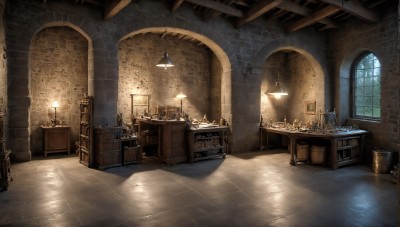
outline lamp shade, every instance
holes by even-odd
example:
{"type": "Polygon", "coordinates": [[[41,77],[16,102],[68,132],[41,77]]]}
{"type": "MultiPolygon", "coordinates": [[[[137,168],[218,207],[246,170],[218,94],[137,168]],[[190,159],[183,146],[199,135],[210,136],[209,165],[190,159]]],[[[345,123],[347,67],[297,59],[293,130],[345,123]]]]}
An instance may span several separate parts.
{"type": "Polygon", "coordinates": [[[165,51],[162,58],[158,63],[156,66],[159,67],[163,67],[165,68],[172,67],[175,65],[171,62],[173,61],[170,59],[168,54],[166,50],[165,51]]]}
{"type": "Polygon", "coordinates": [[[183,98],[186,98],[187,96],[181,92],[175,97],[181,99],[183,98]]]}
{"type": "Polygon", "coordinates": [[[279,80],[278,82],[276,82],[275,86],[267,92],[268,95],[272,95],[276,98],[278,99],[282,97],[280,96],[285,96],[289,94],[281,87],[279,80]]]}
{"type": "Polygon", "coordinates": [[[58,101],[53,101],[52,106],[52,108],[58,108],[59,106],[59,105],[58,101]]]}

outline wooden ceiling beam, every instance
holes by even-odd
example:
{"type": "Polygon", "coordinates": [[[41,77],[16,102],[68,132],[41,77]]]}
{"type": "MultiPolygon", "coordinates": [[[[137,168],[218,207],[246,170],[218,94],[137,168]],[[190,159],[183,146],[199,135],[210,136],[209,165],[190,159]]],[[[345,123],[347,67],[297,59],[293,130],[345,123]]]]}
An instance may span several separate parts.
{"type": "Polygon", "coordinates": [[[133,1],[131,0],[113,0],[107,7],[105,11],[104,18],[105,20],[110,19],[120,12],[123,9],[130,3],[133,1]]]}
{"type": "Polygon", "coordinates": [[[175,1],[172,7],[172,13],[176,12],[180,6],[181,6],[184,1],[185,0],[175,0],[175,1]]]}
{"type": "MultiPolygon", "coordinates": [[[[278,7],[278,8],[295,13],[296,14],[304,16],[308,16],[312,14],[312,12],[309,8],[303,7],[297,4],[293,3],[289,1],[283,1],[278,7]]],[[[337,24],[332,20],[328,18],[322,18],[322,19],[317,22],[319,22],[326,25],[330,28],[336,28],[337,26],[337,24]]]]}
{"type": "Polygon", "coordinates": [[[222,3],[210,0],[186,0],[184,1],[189,2],[196,5],[212,9],[231,16],[238,17],[243,17],[243,13],[242,11],[226,5],[222,3]]]}
{"type": "Polygon", "coordinates": [[[345,11],[361,19],[372,22],[378,22],[379,18],[377,14],[370,10],[366,8],[359,2],[357,2],[353,0],[344,1],[330,0],[319,0],[321,1],[330,4],[339,8],[344,11],[345,11]]]}
{"type": "Polygon", "coordinates": [[[287,29],[288,32],[293,32],[301,29],[305,27],[315,23],[319,21],[324,18],[328,17],[340,11],[340,8],[339,8],[335,6],[328,6],[316,12],[299,20],[288,26],[287,29]]]}
{"type": "MultiPolygon", "coordinates": [[[[214,18],[220,15],[221,14],[223,14],[220,11],[212,10],[212,8],[206,17],[212,19],[210,18],[214,18]]],[[[234,0],[223,0],[222,3],[228,5],[232,5],[230,4],[234,3],[234,0]]]]}
{"type": "Polygon", "coordinates": [[[262,0],[258,2],[257,2],[254,7],[253,7],[247,12],[243,18],[239,19],[236,25],[236,27],[239,27],[257,18],[267,12],[276,7],[284,1],[285,0],[262,0]]]}

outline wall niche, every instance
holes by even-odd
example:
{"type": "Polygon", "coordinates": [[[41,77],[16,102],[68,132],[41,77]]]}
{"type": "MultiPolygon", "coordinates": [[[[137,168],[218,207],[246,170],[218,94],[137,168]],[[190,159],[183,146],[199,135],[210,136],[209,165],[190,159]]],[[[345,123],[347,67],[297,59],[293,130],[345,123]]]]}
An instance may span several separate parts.
{"type": "Polygon", "coordinates": [[[79,110],[78,101],[88,91],[88,41],[78,32],[68,27],[49,27],[38,32],[32,39],[30,51],[30,62],[29,69],[31,106],[29,110],[30,112],[31,150],[32,154],[41,154],[43,149],[42,146],[42,132],[40,126],[54,118],[54,108],[51,108],[52,101],[57,100],[61,106],[57,110],[57,119],[65,121],[67,125],[71,127],[72,134],[71,141],[75,141],[78,139],[79,127],[79,110]]]}

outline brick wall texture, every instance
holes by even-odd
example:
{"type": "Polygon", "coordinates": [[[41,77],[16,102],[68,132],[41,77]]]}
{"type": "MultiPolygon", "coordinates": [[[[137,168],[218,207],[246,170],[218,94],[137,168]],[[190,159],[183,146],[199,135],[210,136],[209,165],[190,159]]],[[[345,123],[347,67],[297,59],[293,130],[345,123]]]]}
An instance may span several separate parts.
{"type": "Polygon", "coordinates": [[[398,17],[396,8],[390,8],[386,12],[382,12],[383,16],[380,23],[370,24],[352,21],[343,26],[338,30],[330,34],[330,61],[335,81],[335,102],[339,108],[340,118],[342,122],[346,120],[351,124],[356,124],[361,128],[368,130],[366,142],[367,159],[371,159],[371,152],[374,147],[390,149],[395,151],[399,151],[399,109],[400,105],[399,100],[400,95],[399,91],[399,50],[397,49],[398,27],[397,19],[398,17]],[[381,120],[376,122],[352,119],[350,91],[351,83],[351,67],[356,58],[366,51],[369,51],[375,54],[379,60],[381,64],[381,120]]]}
{"type": "Polygon", "coordinates": [[[305,123],[319,120],[318,119],[318,115],[307,114],[305,110],[305,102],[308,101],[316,102],[317,109],[325,110],[324,101],[321,97],[323,97],[322,91],[323,93],[324,80],[320,74],[318,78],[313,67],[307,58],[295,51],[290,52],[277,52],[270,56],[266,61],[264,67],[264,73],[261,85],[261,113],[265,121],[278,121],[282,122],[286,116],[287,122],[291,123],[296,119],[305,123]],[[279,99],[276,98],[267,94],[268,90],[274,87],[278,77],[282,87],[288,92],[288,96],[283,96],[279,99]]]}
{"type": "Polygon", "coordinates": [[[57,110],[57,119],[64,122],[71,127],[72,135],[72,141],[78,140],[79,128],[79,108],[78,101],[87,92],[88,84],[88,42],[81,34],[70,28],[65,27],[52,27],[41,30],[32,38],[30,53],[30,61],[29,65],[30,71],[30,96],[31,100],[30,113],[31,145],[31,150],[33,154],[39,154],[43,151],[42,144],[42,132],[40,126],[50,122],[54,117],[54,108],[50,107],[54,99],[58,101],[60,106],[57,110]]]}
{"type": "MultiPolygon", "coordinates": [[[[163,38],[159,35],[145,34],[147,35],[138,35],[128,39],[122,40],[119,44],[119,72],[118,95],[118,112],[123,113],[124,121],[129,122],[131,111],[131,101],[130,94],[143,94],[150,95],[150,112],[155,113],[154,107],[167,105],[180,107],[180,99],[175,97],[180,91],[188,97],[183,100],[183,111],[193,118],[201,118],[204,114],[211,115],[211,107],[209,104],[211,97],[211,78],[221,78],[220,74],[213,75],[211,71],[212,52],[207,48],[200,46],[188,40],[179,40],[172,38],[163,38]],[[171,68],[160,68],[155,66],[161,58],[166,47],[167,51],[175,66],[171,68]]],[[[215,89],[215,93],[221,92],[215,89]]]]}
{"type": "Polygon", "coordinates": [[[7,106],[10,116],[8,127],[9,131],[9,146],[13,151],[13,158],[19,160],[29,160],[39,147],[39,137],[35,137],[35,128],[51,114],[47,101],[58,95],[62,100],[64,117],[68,123],[74,124],[76,99],[85,91],[94,96],[94,124],[116,124],[116,113],[122,112],[125,118],[129,116],[129,93],[151,94],[151,105],[180,104],[174,98],[178,84],[188,96],[184,101],[184,109],[196,118],[207,112],[211,119],[225,118],[230,125],[229,138],[230,151],[234,153],[258,149],[260,113],[273,114],[277,120],[285,115],[292,119],[306,120],[313,117],[304,114],[304,101],[316,99],[318,109],[326,110],[336,107],[342,120],[350,117],[346,83],[348,76],[344,75],[345,64],[358,50],[369,49],[377,54],[383,66],[382,121],[378,123],[360,122],[360,126],[370,131],[369,135],[370,143],[394,146],[398,143],[398,66],[396,45],[397,29],[397,14],[394,9],[386,13],[382,22],[375,24],[366,24],[354,19],[332,32],[317,32],[311,29],[304,29],[288,35],[279,24],[267,21],[262,17],[237,30],[228,19],[220,17],[205,21],[198,17],[189,4],[184,4],[173,15],[163,1],[151,0],[133,2],[111,20],[103,20],[100,10],[66,0],[58,1],[48,1],[42,4],[28,0],[6,1],[5,14],[5,38],[7,49],[7,106]],[[279,102],[263,96],[263,91],[273,84],[280,69],[289,89],[289,96],[279,102]],[[159,32],[166,29],[177,34],[183,34],[203,43],[209,48],[197,46],[186,40],[170,37],[163,40],[148,32],[155,31],[159,32]],[[153,66],[160,57],[165,47],[176,64],[174,68],[165,70],[153,66]],[[74,53],[79,61],[73,60],[60,68],[48,69],[43,66],[44,59],[51,54],[57,54],[51,60],[51,64],[60,64],[65,56],[71,60],[74,53]],[[44,48],[38,57],[33,54],[34,48],[44,48]],[[39,86],[48,91],[41,94],[39,86]],[[289,59],[282,69],[283,59],[289,59]],[[380,135],[383,128],[389,129],[380,135]],[[36,41],[43,38],[44,43],[36,41]],[[68,39],[72,44],[66,45],[68,39]],[[54,49],[46,48],[55,45],[54,49]]]}
{"type": "MultiPolygon", "coordinates": [[[[4,21],[3,16],[1,16],[0,19],[0,111],[4,111],[6,109],[7,105],[7,71],[6,67],[7,63],[6,56],[5,50],[6,52],[5,34],[4,21]]],[[[0,3],[0,15],[4,14],[5,0],[1,0],[0,3]]]]}

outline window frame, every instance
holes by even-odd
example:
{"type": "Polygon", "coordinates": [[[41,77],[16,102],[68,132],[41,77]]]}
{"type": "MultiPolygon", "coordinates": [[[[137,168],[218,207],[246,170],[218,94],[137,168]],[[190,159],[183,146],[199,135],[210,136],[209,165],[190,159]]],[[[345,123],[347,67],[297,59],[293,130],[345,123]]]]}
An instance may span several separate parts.
{"type": "MultiPolygon", "coordinates": [[[[380,60],[379,59],[373,52],[368,51],[359,55],[354,61],[351,70],[351,102],[352,118],[360,120],[363,120],[379,122],[381,121],[382,113],[381,97],[382,93],[382,82],[381,84],[382,78],[382,65],[380,60]],[[378,61],[380,65],[379,70],[379,92],[380,90],[379,99],[379,111],[380,109],[379,117],[361,115],[357,115],[356,112],[356,77],[357,69],[360,63],[370,54],[372,54],[374,58],[376,58],[378,61]]],[[[372,116],[373,114],[373,108],[374,110],[373,100],[372,102],[372,116]]],[[[372,100],[377,96],[371,95],[372,100]]],[[[372,70],[376,69],[374,67],[372,70]]],[[[365,97],[365,95],[362,96],[365,97]]],[[[372,77],[374,76],[373,74],[372,77]]]]}

